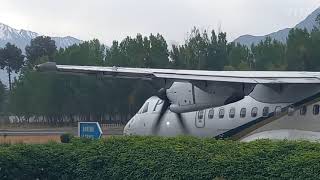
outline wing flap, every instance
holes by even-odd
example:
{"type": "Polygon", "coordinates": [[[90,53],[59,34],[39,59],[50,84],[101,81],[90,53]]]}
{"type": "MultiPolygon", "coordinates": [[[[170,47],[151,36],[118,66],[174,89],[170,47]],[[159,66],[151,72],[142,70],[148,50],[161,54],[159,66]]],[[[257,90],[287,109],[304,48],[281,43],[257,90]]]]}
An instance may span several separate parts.
{"type": "Polygon", "coordinates": [[[158,73],[154,73],[154,75],[158,78],[169,79],[186,80],[190,81],[188,80],[208,81],[226,82],[245,83],[250,83],[257,84],[257,80],[256,82],[254,79],[239,77],[231,77],[213,76],[196,75],[178,74],[168,74],[158,73]]]}

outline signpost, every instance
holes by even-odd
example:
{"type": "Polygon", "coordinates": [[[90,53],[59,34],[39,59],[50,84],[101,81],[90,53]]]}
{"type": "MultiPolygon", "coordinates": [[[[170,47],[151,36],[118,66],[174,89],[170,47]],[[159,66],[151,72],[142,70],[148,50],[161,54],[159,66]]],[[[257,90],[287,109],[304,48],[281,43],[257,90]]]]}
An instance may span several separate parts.
{"type": "Polygon", "coordinates": [[[81,137],[96,139],[98,139],[100,138],[102,134],[102,130],[98,122],[79,122],[78,125],[78,136],[81,137]]]}

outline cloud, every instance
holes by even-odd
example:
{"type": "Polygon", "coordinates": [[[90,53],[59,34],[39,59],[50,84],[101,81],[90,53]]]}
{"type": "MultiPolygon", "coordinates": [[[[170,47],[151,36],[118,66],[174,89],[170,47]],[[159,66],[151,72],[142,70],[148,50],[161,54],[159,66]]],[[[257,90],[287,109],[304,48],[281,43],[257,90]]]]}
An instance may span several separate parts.
{"type": "Polygon", "coordinates": [[[54,36],[62,36],[71,35],[85,40],[97,38],[106,43],[110,44],[112,40],[120,40],[128,35],[133,35],[140,33],[147,35],[151,33],[161,33],[169,40],[182,42],[186,36],[186,33],[194,26],[201,28],[218,29],[220,25],[222,30],[227,32],[230,40],[244,34],[264,34],[284,28],[293,26],[304,18],[320,5],[320,0],[209,0],[104,0],[57,0],[53,1],[49,0],[2,0],[0,8],[0,22],[8,24],[16,28],[23,28],[54,36]]]}

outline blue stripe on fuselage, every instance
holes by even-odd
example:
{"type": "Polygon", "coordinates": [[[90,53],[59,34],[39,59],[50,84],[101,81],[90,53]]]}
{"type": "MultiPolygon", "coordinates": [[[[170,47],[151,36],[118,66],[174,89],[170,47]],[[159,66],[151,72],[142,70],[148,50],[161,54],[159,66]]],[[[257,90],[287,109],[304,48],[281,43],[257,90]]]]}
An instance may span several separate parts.
{"type": "MultiPolygon", "coordinates": [[[[214,137],[217,138],[227,138],[232,137],[254,126],[260,124],[258,123],[263,123],[269,120],[273,117],[276,119],[269,121],[272,122],[284,116],[280,116],[277,118],[275,118],[274,114],[276,113],[272,112],[266,117],[261,117],[236,128],[230,130],[217,136],[214,137]]],[[[296,109],[296,108],[314,100],[320,97],[320,93],[318,93],[314,95],[304,99],[291,105],[284,107],[282,110],[292,106],[293,107],[296,109]]],[[[259,128],[261,128],[260,127],[253,129],[255,130],[259,128]]],[[[246,134],[248,134],[247,132],[246,134]]]]}

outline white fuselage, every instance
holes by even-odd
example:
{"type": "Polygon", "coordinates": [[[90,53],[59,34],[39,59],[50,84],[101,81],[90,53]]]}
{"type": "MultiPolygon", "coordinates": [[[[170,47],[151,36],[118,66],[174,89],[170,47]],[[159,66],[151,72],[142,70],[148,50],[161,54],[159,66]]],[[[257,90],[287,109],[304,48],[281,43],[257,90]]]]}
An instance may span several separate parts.
{"type": "MultiPolygon", "coordinates": [[[[189,135],[201,137],[213,137],[222,138],[233,137],[240,138],[263,131],[285,129],[290,129],[310,131],[316,132],[320,130],[320,119],[319,108],[320,102],[317,101],[317,96],[315,95],[318,90],[315,90],[314,93],[293,102],[273,102],[271,103],[261,102],[250,96],[245,96],[245,98],[237,102],[219,107],[211,108],[193,112],[183,113],[182,116],[189,133],[189,135]]],[[[129,121],[125,127],[124,132],[125,135],[153,135],[152,128],[160,112],[162,104],[158,103],[161,101],[158,97],[150,97],[144,104],[137,114],[129,121]]],[[[183,134],[183,131],[176,115],[176,114],[168,110],[161,121],[159,130],[156,135],[165,136],[175,136],[183,134]]],[[[257,90],[262,91],[259,88],[258,86],[257,90]]],[[[256,91],[251,94],[257,93],[256,91]]]]}

